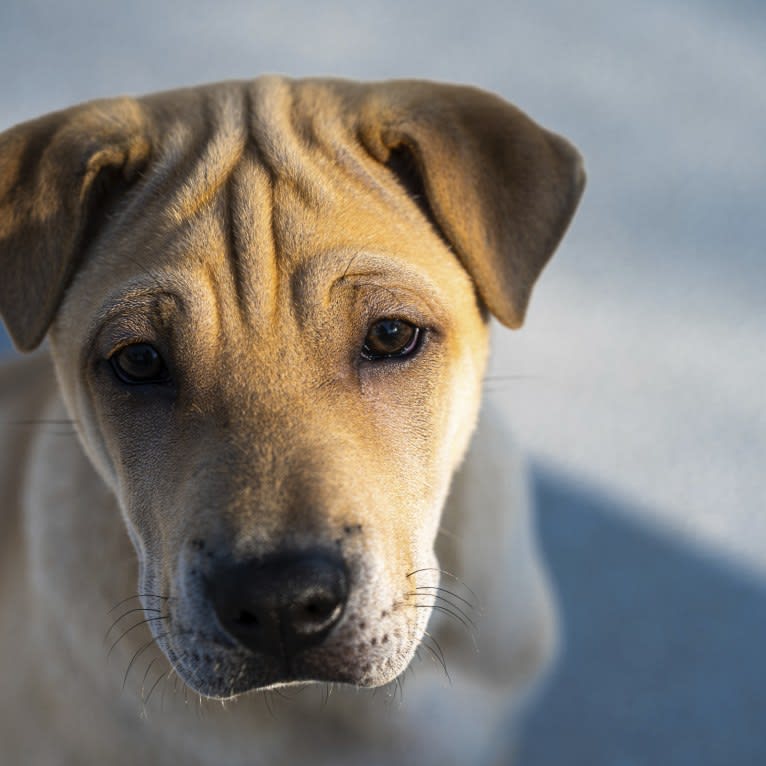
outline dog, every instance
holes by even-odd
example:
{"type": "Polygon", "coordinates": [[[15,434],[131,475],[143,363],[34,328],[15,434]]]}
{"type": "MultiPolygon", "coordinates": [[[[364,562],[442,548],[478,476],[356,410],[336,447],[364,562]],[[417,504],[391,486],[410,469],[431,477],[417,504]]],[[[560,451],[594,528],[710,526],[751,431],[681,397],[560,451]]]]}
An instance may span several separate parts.
{"type": "Polygon", "coordinates": [[[145,96],[88,102],[20,125],[0,135],[0,310],[17,349],[31,352],[47,337],[46,347],[5,367],[0,375],[2,409],[0,635],[0,759],[3,764],[508,764],[516,740],[514,719],[557,653],[556,609],[534,534],[523,462],[498,414],[480,408],[491,315],[510,328],[521,326],[533,285],[567,228],[586,178],[578,151],[498,97],[474,88],[417,81],[370,83],[270,76],[145,96]]]}

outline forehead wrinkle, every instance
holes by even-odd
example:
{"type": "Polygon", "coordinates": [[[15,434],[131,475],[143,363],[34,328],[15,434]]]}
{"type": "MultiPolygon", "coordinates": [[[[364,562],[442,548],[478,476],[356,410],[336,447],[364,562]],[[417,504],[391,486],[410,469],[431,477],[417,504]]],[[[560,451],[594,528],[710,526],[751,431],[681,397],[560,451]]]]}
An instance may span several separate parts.
{"type": "MultiPolygon", "coordinates": [[[[309,162],[322,182],[314,196],[324,194],[327,181],[332,181],[338,189],[347,190],[352,187],[373,197],[387,209],[395,208],[409,221],[422,218],[422,213],[392,172],[381,164],[360,142],[342,101],[332,89],[317,88],[315,82],[308,89],[297,82],[282,82],[278,84],[284,95],[286,119],[292,135],[303,150],[302,161],[309,162]]],[[[308,177],[308,185],[312,185],[312,178],[308,177]]]]}
{"type": "Polygon", "coordinates": [[[127,195],[127,203],[116,216],[115,221],[118,227],[126,227],[134,225],[136,221],[145,218],[147,208],[153,204],[164,210],[164,202],[176,185],[179,169],[190,154],[190,147],[196,149],[192,130],[189,126],[179,121],[169,129],[158,144],[150,173],[145,176],[133,194],[127,195]]]}
{"type": "Polygon", "coordinates": [[[266,81],[246,85],[239,93],[237,118],[239,127],[237,153],[227,176],[218,187],[221,232],[232,286],[241,318],[251,325],[277,321],[280,305],[280,284],[293,268],[293,256],[300,256],[311,236],[312,228],[310,220],[321,207],[321,196],[328,192],[313,169],[302,140],[290,122],[289,116],[292,100],[290,88],[282,81],[266,77],[266,81]]]}
{"type": "MultiPolygon", "coordinates": [[[[326,176],[331,167],[322,167],[323,173],[318,172],[317,167],[326,159],[317,152],[318,147],[313,135],[313,121],[304,118],[291,83],[280,79],[264,78],[247,91],[250,114],[250,137],[257,150],[258,158],[274,181],[278,178],[281,186],[288,187],[293,195],[299,197],[308,207],[321,205],[324,200],[332,197],[332,192],[327,189],[326,176]]],[[[329,114],[321,116],[330,118],[329,114]]]]}
{"type": "MultiPolygon", "coordinates": [[[[309,260],[315,260],[311,251],[324,250],[334,245],[374,246],[376,235],[369,223],[379,224],[380,215],[396,196],[398,189],[389,189],[390,184],[379,182],[375,171],[377,164],[357,143],[332,105],[306,103],[307,94],[286,80],[267,78],[247,89],[248,110],[250,118],[250,140],[245,156],[267,178],[271,196],[248,193],[240,210],[249,212],[247,206],[255,199],[261,237],[257,248],[246,248],[249,259],[256,255],[259,268],[248,267],[248,275],[260,289],[253,289],[247,302],[260,308],[266,315],[265,296],[275,296],[270,315],[276,316],[281,293],[287,299],[281,308],[299,318],[301,305],[296,303],[296,287],[310,287],[297,272],[309,260]],[[359,220],[357,208],[361,206],[370,220],[359,220]],[[268,219],[270,239],[268,249],[264,239],[268,219]],[[363,194],[348,194],[350,186],[363,194]]],[[[234,231],[253,232],[250,227],[236,226],[234,231]]]]}
{"type": "Polygon", "coordinates": [[[251,141],[221,195],[225,213],[221,218],[229,272],[241,315],[249,321],[274,315],[280,273],[277,261],[279,249],[276,239],[275,222],[274,180],[268,170],[260,160],[257,146],[251,141]]]}
{"type": "Polygon", "coordinates": [[[206,123],[212,126],[210,137],[202,152],[201,156],[192,167],[178,190],[168,202],[166,215],[171,222],[178,224],[191,217],[211,204],[234,170],[242,155],[248,139],[245,115],[245,104],[241,94],[236,89],[225,89],[215,101],[205,102],[205,113],[206,123]]]}
{"type": "Polygon", "coordinates": [[[204,129],[196,130],[179,118],[164,128],[164,132],[156,138],[151,168],[144,176],[118,217],[118,224],[127,226],[145,218],[147,206],[158,210],[158,217],[172,224],[179,224],[207,202],[224,180],[244,144],[246,132],[242,94],[236,88],[226,88],[219,92],[209,91],[204,99],[198,100],[204,129]]]}

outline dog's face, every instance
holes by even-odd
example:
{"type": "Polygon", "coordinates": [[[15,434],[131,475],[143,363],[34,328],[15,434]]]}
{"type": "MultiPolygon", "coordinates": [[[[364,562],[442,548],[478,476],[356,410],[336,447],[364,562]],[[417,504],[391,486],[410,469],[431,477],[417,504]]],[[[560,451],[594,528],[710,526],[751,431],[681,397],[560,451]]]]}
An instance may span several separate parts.
{"type": "Polygon", "coordinates": [[[140,586],[156,640],[186,682],[204,695],[222,697],[285,682],[315,680],[374,686],[391,681],[407,666],[425,630],[439,569],[433,551],[442,505],[475,423],[487,348],[487,306],[510,326],[520,324],[532,284],[567,226],[583,184],[574,150],[491,95],[415,82],[369,86],[323,81],[294,83],[275,78],[87,106],[9,131],[0,145],[0,169],[8,180],[0,196],[2,252],[27,248],[26,262],[7,254],[13,279],[0,297],[8,324],[19,346],[33,346],[51,322],[50,339],[60,385],[89,457],[118,498],[140,562],[140,586]]]}
{"type": "Polygon", "coordinates": [[[222,125],[215,153],[241,152],[222,188],[195,187],[189,200],[183,186],[139,206],[107,233],[71,288],[51,332],[51,343],[71,409],[80,424],[91,457],[120,499],[141,561],[140,593],[163,595],[143,601],[168,616],[154,626],[158,641],[189,684],[208,695],[226,695],[273,683],[307,678],[373,685],[391,680],[407,665],[429,617],[421,585],[438,581],[432,549],[442,502],[474,421],[487,343],[486,326],[470,278],[426,222],[410,212],[411,202],[390,184],[393,204],[365,180],[349,195],[340,165],[328,174],[304,156],[305,179],[268,178],[253,148],[230,147],[222,125]],[[303,612],[291,614],[296,599],[303,612]],[[79,359],[71,369],[63,360],[79,359]]]}

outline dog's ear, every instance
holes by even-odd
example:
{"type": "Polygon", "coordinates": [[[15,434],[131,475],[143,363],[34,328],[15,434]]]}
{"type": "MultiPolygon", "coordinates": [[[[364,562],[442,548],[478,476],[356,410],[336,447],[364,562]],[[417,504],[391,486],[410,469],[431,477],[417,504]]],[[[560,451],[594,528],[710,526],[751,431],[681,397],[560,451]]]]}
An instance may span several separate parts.
{"type": "Polygon", "coordinates": [[[0,135],[0,312],[14,342],[20,350],[31,350],[41,342],[56,312],[63,294],[78,265],[78,261],[113,199],[133,181],[149,158],[151,147],[146,121],[140,105],[134,100],[128,98],[94,102],[49,115],[17,126],[0,135]]]}
{"type": "Polygon", "coordinates": [[[566,140],[541,128],[520,111],[494,95],[473,88],[416,81],[395,81],[371,86],[364,96],[358,126],[361,139],[372,155],[399,173],[411,189],[421,186],[427,211],[474,281],[485,304],[502,323],[513,328],[521,326],[534,283],[560,241],[574,213],[584,187],[585,176],[580,155],[566,140]]]}

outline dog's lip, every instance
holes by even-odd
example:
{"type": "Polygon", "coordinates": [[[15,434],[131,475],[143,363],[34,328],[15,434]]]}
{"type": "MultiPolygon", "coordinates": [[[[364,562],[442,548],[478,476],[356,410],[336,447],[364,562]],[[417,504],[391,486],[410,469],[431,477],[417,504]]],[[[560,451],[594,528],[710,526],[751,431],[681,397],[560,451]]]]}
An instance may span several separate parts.
{"type": "MultiPolygon", "coordinates": [[[[310,648],[298,653],[291,660],[253,651],[233,641],[210,625],[196,627],[177,621],[167,636],[158,637],[158,644],[179,674],[187,684],[204,695],[214,698],[225,698],[287,684],[314,683],[336,683],[362,687],[372,687],[388,682],[391,678],[381,679],[381,673],[386,674],[400,663],[395,659],[409,653],[402,644],[395,651],[395,642],[391,642],[392,653],[384,664],[368,655],[355,656],[360,643],[346,638],[337,643],[310,648]]],[[[370,641],[371,648],[378,645],[370,641]]]]}
{"type": "MultiPolygon", "coordinates": [[[[232,648],[226,648],[217,639],[200,632],[188,630],[177,633],[162,641],[164,650],[173,666],[189,685],[197,688],[201,693],[216,697],[236,696],[252,691],[259,691],[288,684],[315,683],[345,683],[355,685],[358,681],[353,668],[335,668],[325,673],[315,672],[316,663],[310,661],[309,657],[296,656],[291,663],[284,657],[279,658],[258,654],[237,644],[232,648]],[[221,666],[229,666],[230,672],[237,674],[234,685],[222,682],[221,666]],[[175,637],[182,638],[189,643],[185,646],[178,647],[175,637]]],[[[312,650],[308,650],[303,654],[310,655],[312,650]]]]}

